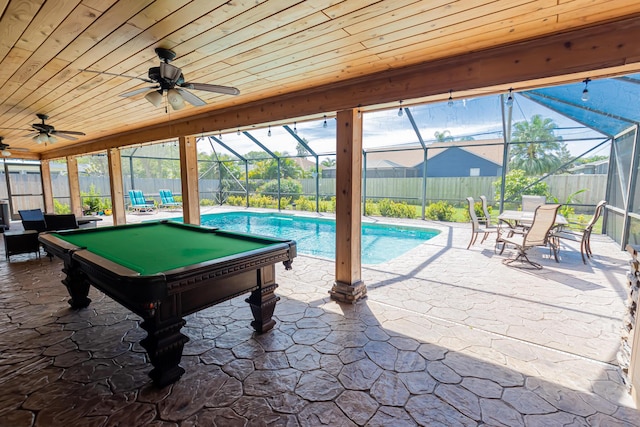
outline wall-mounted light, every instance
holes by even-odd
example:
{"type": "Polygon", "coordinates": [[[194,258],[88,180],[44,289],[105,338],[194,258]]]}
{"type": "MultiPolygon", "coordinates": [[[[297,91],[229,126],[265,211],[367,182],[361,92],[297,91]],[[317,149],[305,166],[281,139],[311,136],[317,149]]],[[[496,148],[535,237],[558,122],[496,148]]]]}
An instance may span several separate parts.
{"type": "Polygon", "coordinates": [[[588,101],[590,97],[588,89],[588,84],[591,80],[590,78],[586,78],[583,82],[585,84],[584,88],[582,92],[581,100],[584,102],[586,102],[588,101]]]}
{"type": "Polygon", "coordinates": [[[239,137],[241,133],[239,128],[238,127],[237,134],[239,137]]]}
{"type": "Polygon", "coordinates": [[[271,127],[269,124],[267,136],[270,137],[271,137],[271,127]]]}
{"type": "Polygon", "coordinates": [[[513,106],[513,98],[512,93],[513,89],[511,88],[509,88],[509,93],[506,101],[506,105],[509,107],[513,106]]]}
{"type": "Polygon", "coordinates": [[[324,117],[323,128],[327,128],[328,124],[327,126],[327,121],[326,119],[327,117],[325,113],[324,117]]]}
{"type": "Polygon", "coordinates": [[[452,96],[452,91],[450,88],[449,92],[449,96],[447,104],[449,107],[453,107],[454,103],[452,96]]]}
{"type": "Polygon", "coordinates": [[[296,122],[294,122],[294,126],[293,130],[296,135],[297,133],[297,131],[296,122]]]}
{"type": "Polygon", "coordinates": [[[400,117],[404,116],[403,115],[402,100],[399,101],[400,106],[397,114],[400,117]]]}

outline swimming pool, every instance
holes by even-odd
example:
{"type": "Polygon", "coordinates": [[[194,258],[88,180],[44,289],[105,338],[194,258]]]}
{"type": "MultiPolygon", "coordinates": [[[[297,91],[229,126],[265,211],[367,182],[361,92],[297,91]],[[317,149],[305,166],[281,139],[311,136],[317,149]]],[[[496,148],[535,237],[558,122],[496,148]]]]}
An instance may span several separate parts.
{"type": "MultiPolygon", "coordinates": [[[[331,259],[335,259],[335,221],[330,219],[317,218],[270,213],[240,212],[230,212],[201,215],[201,225],[242,232],[296,240],[298,253],[331,259]]],[[[400,256],[415,247],[436,236],[440,231],[434,229],[364,223],[362,227],[362,236],[361,243],[363,264],[379,264],[400,256]]]]}

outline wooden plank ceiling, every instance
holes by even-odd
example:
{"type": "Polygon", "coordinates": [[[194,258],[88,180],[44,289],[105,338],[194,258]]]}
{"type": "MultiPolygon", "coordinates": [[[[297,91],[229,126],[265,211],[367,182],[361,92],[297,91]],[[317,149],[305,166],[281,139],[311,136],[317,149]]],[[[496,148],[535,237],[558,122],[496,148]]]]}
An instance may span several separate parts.
{"type": "MultiPolygon", "coordinates": [[[[95,141],[139,129],[236,108],[266,99],[332,85],[345,80],[370,77],[404,67],[467,55],[475,52],[640,15],[640,2],[633,0],[378,0],[230,0],[0,0],[0,135],[18,157],[47,158],[58,152],[81,152],[95,141]],[[173,111],[170,107],[155,107],[144,99],[144,93],[127,99],[118,95],[151,85],[138,79],[80,71],[84,69],[147,78],[148,69],[161,63],[153,49],[158,47],[173,49],[177,55],[172,64],[181,68],[186,81],[238,87],[242,94],[234,96],[191,90],[209,105],[173,111]],[[59,137],[57,144],[38,144],[29,137],[31,123],[38,123],[37,112],[49,115],[47,123],[58,129],[86,132],[74,142],[59,137]]],[[[369,99],[362,107],[377,105],[369,99]]]]}

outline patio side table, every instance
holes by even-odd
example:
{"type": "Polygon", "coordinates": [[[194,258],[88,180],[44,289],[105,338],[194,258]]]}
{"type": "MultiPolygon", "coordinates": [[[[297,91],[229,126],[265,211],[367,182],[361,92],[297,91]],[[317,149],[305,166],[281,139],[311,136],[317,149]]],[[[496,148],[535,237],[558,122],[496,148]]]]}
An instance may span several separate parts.
{"type": "Polygon", "coordinates": [[[4,234],[4,243],[6,259],[10,261],[10,256],[12,255],[35,252],[39,258],[40,256],[40,245],[38,239],[38,232],[34,230],[27,230],[21,231],[6,231],[4,234]]]}

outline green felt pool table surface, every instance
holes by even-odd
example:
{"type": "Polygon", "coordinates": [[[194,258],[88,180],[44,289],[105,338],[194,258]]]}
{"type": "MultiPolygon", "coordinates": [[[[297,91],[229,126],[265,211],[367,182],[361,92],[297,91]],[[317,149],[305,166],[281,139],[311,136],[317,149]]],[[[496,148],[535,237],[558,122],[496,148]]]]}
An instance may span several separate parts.
{"type": "Polygon", "coordinates": [[[277,244],[281,244],[280,240],[263,237],[249,236],[237,233],[199,227],[177,227],[165,222],[135,224],[119,227],[108,227],[91,229],[84,232],[52,233],[52,235],[79,247],[85,248],[97,255],[135,271],[142,275],[150,275],[208,261],[221,259],[238,254],[260,249],[277,244]]]}

